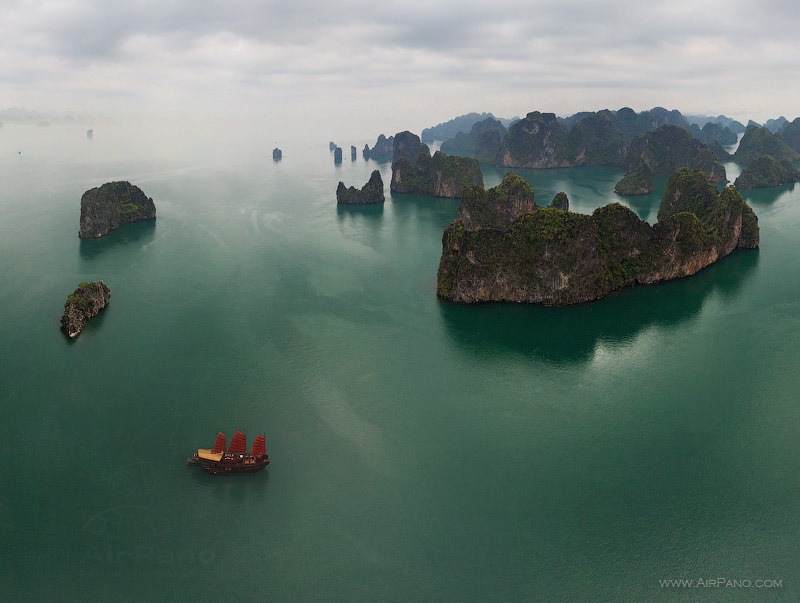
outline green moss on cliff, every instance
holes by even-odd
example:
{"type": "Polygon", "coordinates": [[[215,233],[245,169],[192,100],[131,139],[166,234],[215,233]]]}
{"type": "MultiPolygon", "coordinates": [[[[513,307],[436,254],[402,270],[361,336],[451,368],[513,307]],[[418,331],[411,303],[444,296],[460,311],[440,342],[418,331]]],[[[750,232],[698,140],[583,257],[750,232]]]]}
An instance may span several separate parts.
{"type": "Polygon", "coordinates": [[[648,194],[652,191],[653,177],[653,172],[646,163],[640,163],[635,169],[627,173],[615,186],[615,192],[620,195],[627,196],[648,194]]]}
{"type": "Polygon", "coordinates": [[[672,174],[663,198],[659,222],[652,227],[620,204],[610,204],[595,211],[591,216],[567,212],[551,207],[517,215],[509,225],[502,213],[508,205],[488,203],[489,198],[503,199],[508,189],[484,191],[470,189],[457,218],[444,232],[437,291],[445,299],[463,302],[500,300],[555,304],[577,303],[599,298],[622,287],[674,278],[695,272],[714,259],[725,255],[737,246],[754,247],[758,245],[757,218],[734,187],[728,187],[719,194],[701,171],[684,169],[672,174]],[[477,211],[484,222],[479,228],[470,228],[462,219],[477,211]]]}

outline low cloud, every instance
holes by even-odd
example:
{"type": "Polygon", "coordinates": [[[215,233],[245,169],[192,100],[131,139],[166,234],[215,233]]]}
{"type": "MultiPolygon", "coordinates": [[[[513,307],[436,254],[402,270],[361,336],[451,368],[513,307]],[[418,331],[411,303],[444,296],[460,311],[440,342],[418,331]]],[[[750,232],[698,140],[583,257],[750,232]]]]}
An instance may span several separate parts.
{"type": "Polygon", "coordinates": [[[783,114],[792,119],[800,105],[800,84],[794,75],[798,44],[792,18],[795,8],[789,1],[674,3],[655,5],[627,0],[531,3],[518,0],[376,3],[356,0],[333,3],[170,0],[112,3],[99,0],[69,0],[57,3],[6,2],[0,10],[0,59],[3,63],[1,105],[53,111],[65,107],[88,110],[217,111],[232,104],[244,111],[269,106],[271,113],[295,117],[308,110],[373,133],[394,127],[419,129],[467,111],[491,111],[503,117],[538,109],[566,114],[583,109],[631,107],[638,110],[660,105],[687,111],[711,110],[760,120],[783,114]]]}

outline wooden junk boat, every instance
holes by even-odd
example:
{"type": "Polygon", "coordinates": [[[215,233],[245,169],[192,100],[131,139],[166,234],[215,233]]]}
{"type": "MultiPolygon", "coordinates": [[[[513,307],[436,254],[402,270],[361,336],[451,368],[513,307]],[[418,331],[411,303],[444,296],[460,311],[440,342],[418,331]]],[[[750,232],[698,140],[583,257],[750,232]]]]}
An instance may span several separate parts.
{"type": "Polygon", "coordinates": [[[250,453],[248,454],[246,448],[246,437],[244,433],[237,430],[233,436],[227,452],[225,452],[226,442],[226,435],[220,431],[217,435],[212,449],[199,449],[186,461],[190,465],[199,466],[206,471],[216,475],[220,474],[224,475],[252,473],[265,469],[270,461],[266,451],[266,440],[263,434],[256,436],[250,453]]]}

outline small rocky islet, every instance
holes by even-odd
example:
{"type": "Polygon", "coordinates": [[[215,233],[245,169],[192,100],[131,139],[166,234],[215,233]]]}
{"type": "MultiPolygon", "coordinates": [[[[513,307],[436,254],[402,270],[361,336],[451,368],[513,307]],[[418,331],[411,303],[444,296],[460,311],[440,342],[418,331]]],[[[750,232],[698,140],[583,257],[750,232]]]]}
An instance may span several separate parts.
{"type": "Polygon", "coordinates": [[[337,204],[354,204],[359,205],[384,203],[385,199],[383,183],[379,170],[374,170],[371,174],[370,178],[366,184],[359,190],[352,186],[347,188],[342,181],[339,182],[336,193],[337,204]]]}
{"type": "Polygon", "coordinates": [[[737,188],[744,189],[777,187],[786,184],[800,181],[800,171],[787,159],[778,160],[770,155],[764,155],[751,162],[741,173],[734,183],[737,188]]]}
{"type": "Polygon", "coordinates": [[[111,294],[109,287],[102,281],[81,282],[77,288],[67,297],[64,306],[64,312],[61,319],[61,328],[70,339],[78,336],[88,321],[100,313],[109,302],[111,294]]]}

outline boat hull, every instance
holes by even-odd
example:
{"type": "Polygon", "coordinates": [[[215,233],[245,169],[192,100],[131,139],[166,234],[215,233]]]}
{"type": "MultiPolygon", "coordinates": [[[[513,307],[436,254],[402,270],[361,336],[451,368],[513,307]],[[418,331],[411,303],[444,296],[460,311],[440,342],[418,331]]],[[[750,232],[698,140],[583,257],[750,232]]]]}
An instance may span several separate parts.
{"type": "Polygon", "coordinates": [[[194,453],[191,458],[187,459],[187,464],[200,467],[207,472],[214,475],[239,475],[255,473],[264,470],[270,462],[269,458],[266,454],[261,456],[241,455],[226,455],[219,461],[210,460],[199,457],[197,453],[194,453]]]}

